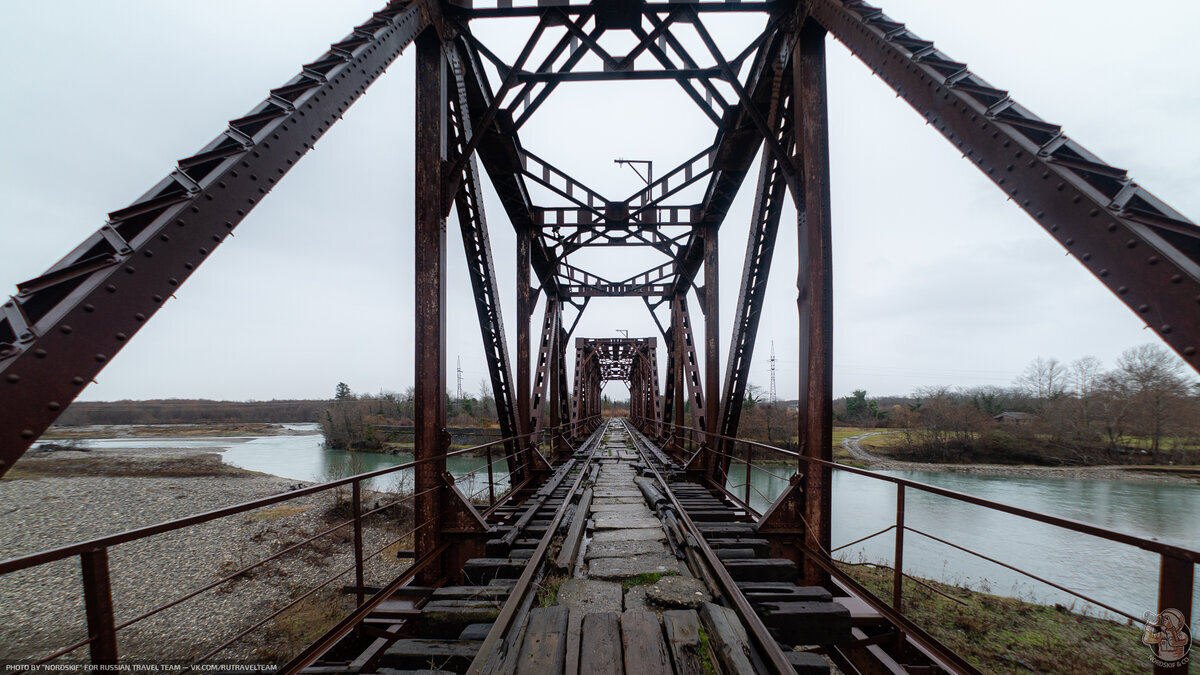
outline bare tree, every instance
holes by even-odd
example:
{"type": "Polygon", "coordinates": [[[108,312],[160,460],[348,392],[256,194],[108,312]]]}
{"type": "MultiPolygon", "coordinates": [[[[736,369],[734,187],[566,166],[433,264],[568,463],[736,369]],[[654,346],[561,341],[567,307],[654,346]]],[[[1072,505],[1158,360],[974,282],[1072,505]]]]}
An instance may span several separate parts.
{"type": "Polygon", "coordinates": [[[1017,384],[1030,393],[1033,397],[1041,402],[1053,400],[1063,395],[1066,391],[1067,375],[1067,370],[1057,358],[1052,357],[1048,359],[1039,356],[1027,366],[1024,372],[1017,378],[1017,384]]]}
{"type": "Polygon", "coordinates": [[[1150,450],[1153,455],[1158,455],[1162,438],[1169,433],[1175,417],[1182,413],[1184,403],[1189,392],[1190,384],[1182,375],[1185,366],[1176,356],[1159,345],[1151,343],[1126,350],[1118,360],[1117,375],[1124,379],[1131,393],[1136,426],[1139,432],[1150,439],[1150,450]]]}

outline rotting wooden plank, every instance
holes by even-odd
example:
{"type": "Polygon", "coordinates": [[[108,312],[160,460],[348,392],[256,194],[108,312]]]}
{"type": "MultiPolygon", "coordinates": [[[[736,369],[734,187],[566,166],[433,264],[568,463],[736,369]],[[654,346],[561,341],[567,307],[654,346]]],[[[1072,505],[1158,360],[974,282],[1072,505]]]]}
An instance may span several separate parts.
{"type": "Polygon", "coordinates": [[[560,570],[571,570],[578,556],[579,549],[593,499],[593,492],[592,488],[586,488],[583,493],[560,552],[555,561],[555,567],[560,570]]]}
{"type": "Polygon", "coordinates": [[[703,673],[698,614],[693,610],[670,610],[663,612],[662,618],[668,645],[676,673],[703,673]]]}
{"type": "Polygon", "coordinates": [[[398,640],[385,650],[380,661],[381,667],[399,669],[427,668],[432,665],[453,670],[463,670],[471,663],[481,643],[472,641],[411,639],[398,640]]]}
{"type": "Polygon", "coordinates": [[[519,652],[516,667],[516,675],[542,675],[561,674],[565,669],[566,642],[569,614],[568,608],[561,606],[530,609],[525,639],[519,652]]]}
{"type": "Polygon", "coordinates": [[[751,651],[748,638],[738,616],[733,610],[711,603],[704,603],[699,614],[709,638],[710,644],[725,672],[740,673],[764,672],[756,667],[749,655],[751,651]]]}
{"type": "Polygon", "coordinates": [[[650,612],[627,611],[621,615],[621,632],[625,669],[627,673],[636,673],[640,675],[672,675],[673,671],[660,624],[656,615],[650,612]]]}
{"type": "Polygon", "coordinates": [[[844,606],[835,602],[805,601],[768,601],[757,603],[755,607],[764,624],[776,630],[780,642],[796,645],[833,644],[849,641],[851,625],[851,612],[844,606]]]}
{"type": "Polygon", "coordinates": [[[579,673],[586,675],[622,675],[623,670],[621,624],[619,614],[612,612],[605,612],[585,615],[583,619],[579,664],[579,673]]]}

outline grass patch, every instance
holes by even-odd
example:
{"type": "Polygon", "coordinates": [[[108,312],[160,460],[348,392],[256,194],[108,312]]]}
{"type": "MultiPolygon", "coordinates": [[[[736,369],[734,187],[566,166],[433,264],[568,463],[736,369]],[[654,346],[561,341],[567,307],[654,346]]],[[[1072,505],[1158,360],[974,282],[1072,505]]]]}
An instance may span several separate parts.
{"type": "Polygon", "coordinates": [[[537,607],[550,607],[556,604],[558,591],[562,583],[569,578],[565,575],[557,573],[551,573],[545,577],[538,587],[537,593],[535,601],[537,607]]]}
{"type": "Polygon", "coordinates": [[[704,675],[718,675],[718,671],[715,666],[712,659],[712,652],[709,637],[702,623],[699,627],[700,653],[701,664],[704,675]]]}
{"type": "Polygon", "coordinates": [[[653,584],[665,576],[673,576],[679,573],[671,570],[666,572],[644,573],[626,579],[622,581],[622,588],[625,592],[636,586],[653,584]]]}
{"type": "MultiPolygon", "coordinates": [[[[997,673],[1051,672],[1060,673],[1111,673],[1144,672],[1150,668],[1150,650],[1140,643],[1141,627],[1074,613],[1062,605],[1048,606],[989,594],[939,582],[927,582],[936,589],[960,601],[965,605],[938,595],[910,580],[904,579],[904,612],[925,630],[984,672],[997,673]]],[[[848,573],[879,597],[891,597],[892,571],[865,567],[855,567],[848,573]]]]}
{"type": "Polygon", "coordinates": [[[277,663],[284,663],[313,642],[354,609],[354,597],[342,594],[333,589],[325,589],[301,601],[269,622],[264,633],[264,644],[256,650],[258,658],[277,663]]]}
{"type": "Polygon", "coordinates": [[[297,515],[309,510],[310,506],[302,506],[285,504],[255,512],[248,517],[252,520],[274,521],[291,516],[297,515]]]}
{"type": "Polygon", "coordinates": [[[240,477],[265,475],[224,464],[218,454],[206,453],[182,457],[115,457],[53,458],[26,457],[3,476],[2,480],[15,480],[60,477],[82,477],[101,476],[124,477],[171,477],[175,478],[229,476],[240,477]]]}

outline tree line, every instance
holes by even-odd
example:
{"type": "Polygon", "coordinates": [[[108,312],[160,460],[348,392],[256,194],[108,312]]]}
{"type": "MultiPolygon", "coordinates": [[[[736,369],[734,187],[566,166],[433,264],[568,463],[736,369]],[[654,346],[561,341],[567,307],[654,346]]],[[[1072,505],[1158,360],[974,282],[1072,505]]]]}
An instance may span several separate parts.
{"type": "Polygon", "coordinates": [[[1125,350],[1111,369],[1090,355],[1067,364],[1055,358],[1035,358],[1010,387],[923,387],[907,398],[867,399],[865,390],[841,400],[834,410],[845,423],[903,429],[903,441],[896,454],[922,460],[951,461],[1029,462],[1054,464],[1125,463],[1194,463],[1200,460],[1200,388],[1180,358],[1154,343],[1125,350]]]}
{"type": "MultiPolygon", "coordinates": [[[[325,401],[317,417],[327,447],[338,449],[376,451],[383,448],[390,434],[383,427],[412,426],[414,417],[414,387],[408,387],[404,392],[354,393],[346,383],[337,383],[332,401],[325,401]]],[[[462,398],[447,396],[447,425],[452,428],[493,428],[499,426],[496,405],[489,383],[481,381],[479,394],[465,394],[462,398]]]]}
{"type": "Polygon", "coordinates": [[[127,400],[104,402],[73,402],[59,417],[55,424],[63,426],[151,424],[258,423],[312,423],[329,402],[325,400],[226,401],[199,399],[165,399],[139,401],[127,400]]]}

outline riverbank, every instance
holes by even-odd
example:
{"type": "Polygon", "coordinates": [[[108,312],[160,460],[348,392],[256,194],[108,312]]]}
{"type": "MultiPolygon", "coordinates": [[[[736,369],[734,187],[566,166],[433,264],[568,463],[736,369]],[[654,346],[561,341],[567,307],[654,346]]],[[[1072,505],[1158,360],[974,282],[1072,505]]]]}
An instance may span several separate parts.
{"type": "Polygon", "coordinates": [[[299,430],[292,427],[303,426],[316,426],[311,425],[268,423],[200,423],[196,424],[150,424],[67,426],[53,426],[44,433],[40,440],[49,441],[53,440],[127,438],[189,438],[224,437],[295,435],[314,433],[310,430],[299,430]]]}
{"type": "MultiPolygon", "coordinates": [[[[225,507],[292,490],[304,483],[228,466],[209,448],[136,448],[31,453],[19,461],[0,483],[0,558],[7,559],[225,507]]],[[[109,557],[115,615],[118,625],[201,588],[344,521],[348,492],[312,495],[185,529],[111,547],[109,557]]],[[[193,659],[220,645],[353,563],[350,527],[345,527],[117,633],[121,656],[146,661],[193,659]]],[[[0,658],[20,662],[34,661],[86,635],[78,559],[72,558],[0,577],[0,658]]],[[[348,577],[342,575],[324,590],[280,615],[215,657],[277,664],[286,661],[299,645],[349,610],[353,599],[336,592],[348,577]]],[[[364,549],[369,553],[398,538],[408,527],[382,517],[364,529],[364,549]]],[[[392,552],[377,556],[367,565],[367,581],[378,584],[394,577],[407,563],[392,552]]],[[[368,508],[387,497],[366,492],[368,508]]],[[[75,653],[76,658],[86,658],[86,648],[75,653]]]]}
{"type": "MultiPolygon", "coordinates": [[[[1144,672],[1152,666],[1150,648],[1140,644],[1142,626],[1073,613],[1067,606],[1036,604],[924,579],[920,583],[906,578],[903,585],[905,614],[917,624],[982,671],[989,673],[1049,673],[1084,674],[1144,672]]],[[[879,597],[891,598],[893,571],[864,566],[848,568],[847,572],[879,597]]]]}
{"type": "Polygon", "coordinates": [[[1021,465],[955,464],[900,461],[874,454],[869,447],[864,447],[863,440],[895,432],[868,432],[847,437],[842,440],[842,446],[851,460],[844,463],[872,470],[919,471],[974,474],[1031,478],[1051,478],[1077,480],[1122,480],[1191,485],[1200,485],[1200,467],[1192,466],[1139,465],[1125,466],[1046,467],[1021,465]]]}

